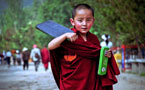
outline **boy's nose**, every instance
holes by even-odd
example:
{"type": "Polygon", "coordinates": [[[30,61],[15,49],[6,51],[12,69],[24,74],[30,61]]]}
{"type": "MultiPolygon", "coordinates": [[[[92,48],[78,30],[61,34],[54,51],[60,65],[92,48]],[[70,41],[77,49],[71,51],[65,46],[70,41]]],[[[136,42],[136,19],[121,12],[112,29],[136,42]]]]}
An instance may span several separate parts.
{"type": "Polygon", "coordinates": [[[82,23],[82,25],[86,25],[88,23],[84,20],[82,23]]]}

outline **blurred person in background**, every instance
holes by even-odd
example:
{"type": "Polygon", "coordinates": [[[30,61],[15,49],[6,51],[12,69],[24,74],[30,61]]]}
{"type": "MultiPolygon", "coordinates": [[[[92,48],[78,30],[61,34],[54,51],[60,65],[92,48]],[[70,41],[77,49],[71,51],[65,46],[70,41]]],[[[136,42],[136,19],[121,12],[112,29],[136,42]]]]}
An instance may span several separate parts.
{"type": "Polygon", "coordinates": [[[16,65],[16,50],[14,49],[12,50],[11,50],[13,62],[13,65],[16,65]]]}
{"type": "Polygon", "coordinates": [[[122,56],[120,52],[119,47],[116,52],[114,54],[115,59],[119,68],[121,69],[121,64],[122,56]]]}
{"type": "Polygon", "coordinates": [[[16,60],[19,66],[20,64],[21,66],[21,58],[22,58],[21,54],[19,50],[16,50],[16,60]]]}
{"type": "Polygon", "coordinates": [[[4,55],[2,63],[5,64],[6,64],[7,60],[6,59],[6,53],[4,49],[3,52],[3,57],[4,55]]]}
{"type": "Polygon", "coordinates": [[[41,55],[43,66],[44,64],[45,71],[47,71],[50,59],[49,51],[46,47],[46,46],[45,44],[43,49],[41,49],[41,55]]]}
{"type": "Polygon", "coordinates": [[[2,61],[3,57],[4,57],[2,53],[0,51],[0,64],[2,64],[2,61]]]}
{"type": "Polygon", "coordinates": [[[11,61],[11,56],[12,56],[11,52],[8,50],[6,53],[6,58],[8,66],[9,69],[11,61]]]}
{"type": "Polygon", "coordinates": [[[27,71],[29,67],[29,60],[28,62],[30,55],[30,54],[28,50],[28,48],[24,47],[22,51],[24,51],[22,53],[23,65],[23,69],[24,71],[27,67],[27,71]]]}
{"type": "Polygon", "coordinates": [[[38,71],[38,69],[40,62],[41,56],[39,47],[38,49],[36,43],[35,45],[34,43],[33,48],[31,51],[30,57],[33,61],[35,66],[35,71],[38,71]]]}

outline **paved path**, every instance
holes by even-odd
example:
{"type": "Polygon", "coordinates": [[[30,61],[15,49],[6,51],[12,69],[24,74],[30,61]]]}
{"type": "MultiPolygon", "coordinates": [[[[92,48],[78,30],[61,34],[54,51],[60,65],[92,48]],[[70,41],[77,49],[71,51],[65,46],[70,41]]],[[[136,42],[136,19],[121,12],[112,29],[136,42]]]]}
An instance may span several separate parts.
{"type": "Polygon", "coordinates": [[[57,86],[56,85],[50,69],[47,71],[45,71],[42,64],[41,63],[38,71],[39,72],[35,72],[33,63],[31,64],[30,65],[29,70],[27,70],[23,71],[22,66],[12,66],[9,68],[6,66],[0,66],[0,90],[58,90],[57,86]]]}
{"type": "MultiPolygon", "coordinates": [[[[0,90],[59,90],[56,85],[53,77],[50,69],[50,67],[48,71],[45,71],[42,64],[41,63],[38,72],[35,72],[34,69],[33,62],[30,66],[29,70],[23,71],[22,66],[12,66],[9,68],[5,65],[0,65],[0,90]]],[[[118,83],[114,85],[114,90],[145,90],[145,77],[141,77],[136,75],[131,74],[121,73],[121,75],[117,77],[119,81],[118,83]]]]}
{"type": "Polygon", "coordinates": [[[114,85],[114,90],[145,90],[145,76],[143,77],[142,77],[138,75],[123,73],[122,73],[117,77],[118,79],[118,83],[114,85]]]}

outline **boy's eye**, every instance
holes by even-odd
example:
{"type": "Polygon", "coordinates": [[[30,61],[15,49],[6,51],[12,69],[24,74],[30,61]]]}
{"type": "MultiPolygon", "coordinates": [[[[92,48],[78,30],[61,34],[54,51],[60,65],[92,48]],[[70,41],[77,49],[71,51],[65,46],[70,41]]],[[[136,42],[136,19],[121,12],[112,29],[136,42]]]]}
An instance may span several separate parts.
{"type": "Polygon", "coordinates": [[[87,21],[91,21],[91,19],[87,19],[87,21]]]}
{"type": "Polygon", "coordinates": [[[80,22],[82,22],[82,20],[77,20],[80,22]]]}

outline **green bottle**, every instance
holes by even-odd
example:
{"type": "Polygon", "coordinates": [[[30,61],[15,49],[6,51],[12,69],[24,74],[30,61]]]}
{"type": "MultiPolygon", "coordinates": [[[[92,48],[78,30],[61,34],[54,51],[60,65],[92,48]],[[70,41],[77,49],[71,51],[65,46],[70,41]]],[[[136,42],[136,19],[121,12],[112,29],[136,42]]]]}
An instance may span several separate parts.
{"type": "Polygon", "coordinates": [[[109,58],[105,56],[105,53],[110,49],[107,47],[102,47],[100,53],[99,65],[98,70],[98,75],[106,75],[107,71],[108,59],[109,58]]]}

